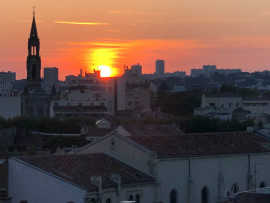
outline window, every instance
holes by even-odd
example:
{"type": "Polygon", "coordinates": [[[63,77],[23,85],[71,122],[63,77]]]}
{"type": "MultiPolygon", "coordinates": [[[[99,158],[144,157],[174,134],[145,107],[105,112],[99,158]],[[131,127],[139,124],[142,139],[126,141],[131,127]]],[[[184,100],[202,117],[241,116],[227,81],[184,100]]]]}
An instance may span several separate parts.
{"type": "Polygon", "coordinates": [[[141,195],[137,194],[135,199],[136,203],[140,203],[140,196],[141,195]]]}
{"type": "Polygon", "coordinates": [[[231,188],[231,194],[236,193],[238,193],[239,189],[237,184],[235,183],[234,183],[231,188]]]}
{"type": "Polygon", "coordinates": [[[208,198],[209,192],[206,186],[204,187],[203,188],[201,192],[201,199],[202,201],[200,202],[204,203],[208,203],[208,198]]]}
{"type": "Polygon", "coordinates": [[[231,107],[231,103],[229,103],[229,107],[231,107]]]}
{"type": "Polygon", "coordinates": [[[32,80],[34,78],[35,79],[37,75],[36,66],[34,63],[32,66],[32,80]]]}
{"type": "Polygon", "coordinates": [[[25,200],[21,200],[20,203],[29,203],[25,200]]]}
{"type": "Polygon", "coordinates": [[[265,182],[263,181],[262,181],[259,186],[259,188],[265,188],[266,186],[265,182]]]}
{"type": "Polygon", "coordinates": [[[238,105],[240,104],[236,103],[236,107],[240,106],[238,105]]]}
{"type": "Polygon", "coordinates": [[[113,138],[111,141],[111,150],[114,151],[115,149],[115,142],[113,138]]]}
{"type": "Polygon", "coordinates": [[[111,199],[109,197],[106,201],[106,203],[111,203],[111,199]]]}
{"type": "Polygon", "coordinates": [[[172,190],[170,194],[170,203],[177,203],[177,192],[174,190],[172,190]]]}
{"type": "Polygon", "coordinates": [[[215,106],[215,103],[209,103],[209,106],[215,106]]]}
{"type": "Polygon", "coordinates": [[[133,201],[133,196],[131,194],[128,199],[129,201],[133,201]]]}

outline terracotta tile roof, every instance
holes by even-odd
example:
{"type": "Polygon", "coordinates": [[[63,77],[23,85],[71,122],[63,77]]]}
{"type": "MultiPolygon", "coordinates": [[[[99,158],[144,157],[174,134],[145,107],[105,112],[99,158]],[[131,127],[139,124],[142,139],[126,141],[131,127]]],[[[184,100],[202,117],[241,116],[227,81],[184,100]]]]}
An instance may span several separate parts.
{"type": "Polygon", "coordinates": [[[21,160],[45,171],[51,173],[86,189],[89,191],[97,191],[98,188],[90,183],[91,176],[102,176],[102,189],[111,188],[115,188],[117,187],[115,183],[111,181],[110,177],[112,173],[120,174],[121,178],[121,185],[137,184],[142,183],[153,183],[155,182],[154,178],[127,165],[121,162],[102,153],[95,153],[91,154],[82,154],[64,155],[42,156],[18,157],[17,159],[21,160]]]}
{"type": "Polygon", "coordinates": [[[163,135],[180,134],[181,132],[181,130],[174,126],[170,124],[149,124],[140,123],[136,124],[124,124],[123,127],[126,130],[132,135],[135,136],[148,136],[153,135],[158,136],[163,135]]]}
{"type": "Polygon", "coordinates": [[[182,157],[204,156],[221,155],[240,154],[253,153],[270,152],[270,141],[267,140],[252,133],[242,132],[231,132],[229,133],[213,133],[191,134],[176,135],[164,136],[133,136],[127,137],[130,139],[150,150],[156,153],[159,158],[182,157]]]}

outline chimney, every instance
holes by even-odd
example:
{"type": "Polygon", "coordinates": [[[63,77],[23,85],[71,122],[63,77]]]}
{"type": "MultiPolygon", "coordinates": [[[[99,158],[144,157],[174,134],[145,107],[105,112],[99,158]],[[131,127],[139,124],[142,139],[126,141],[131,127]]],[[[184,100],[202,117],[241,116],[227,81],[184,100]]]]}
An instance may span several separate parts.
{"type": "Polygon", "coordinates": [[[97,188],[98,186],[98,190],[100,194],[102,191],[102,180],[101,176],[92,176],[90,180],[90,183],[96,186],[97,188]]]}
{"type": "Polygon", "coordinates": [[[110,176],[110,180],[116,184],[117,186],[117,188],[118,194],[121,190],[121,178],[120,174],[112,173],[110,176]]]}

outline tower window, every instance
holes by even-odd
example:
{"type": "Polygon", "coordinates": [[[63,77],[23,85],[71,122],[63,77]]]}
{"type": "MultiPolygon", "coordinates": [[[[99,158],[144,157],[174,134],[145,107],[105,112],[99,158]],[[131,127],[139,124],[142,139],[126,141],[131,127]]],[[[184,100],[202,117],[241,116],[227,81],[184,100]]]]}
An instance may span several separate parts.
{"type": "Polygon", "coordinates": [[[31,49],[31,55],[36,55],[36,46],[32,46],[31,49]]]}
{"type": "Polygon", "coordinates": [[[32,79],[35,78],[36,78],[37,73],[36,69],[36,65],[34,65],[36,64],[32,65],[32,79]]]}

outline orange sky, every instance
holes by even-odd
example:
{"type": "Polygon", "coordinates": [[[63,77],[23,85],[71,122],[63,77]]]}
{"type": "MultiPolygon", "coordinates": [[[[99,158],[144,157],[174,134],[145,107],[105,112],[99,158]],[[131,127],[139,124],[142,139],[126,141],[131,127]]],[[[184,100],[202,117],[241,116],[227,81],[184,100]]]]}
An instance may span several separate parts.
{"type": "Polygon", "coordinates": [[[17,71],[17,78],[26,78],[27,40],[29,36],[32,18],[32,8],[35,4],[38,33],[40,38],[42,67],[48,67],[55,66],[59,68],[61,80],[67,74],[78,74],[80,68],[89,72],[98,65],[108,65],[113,67],[116,75],[122,75],[124,65],[142,64],[144,73],[154,73],[155,59],[164,59],[166,63],[165,68],[167,72],[179,71],[183,70],[189,72],[190,68],[199,68],[204,64],[215,64],[220,68],[240,68],[246,71],[266,70],[270,65],[270,0],[264,0],[146,0],[36,0],[0,0],[0,7],[0,71],[17,71]]]}

